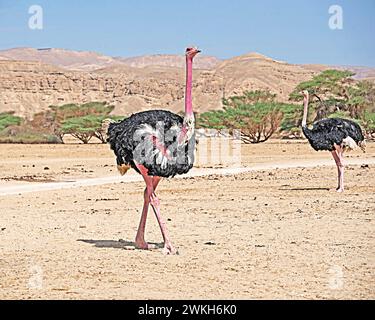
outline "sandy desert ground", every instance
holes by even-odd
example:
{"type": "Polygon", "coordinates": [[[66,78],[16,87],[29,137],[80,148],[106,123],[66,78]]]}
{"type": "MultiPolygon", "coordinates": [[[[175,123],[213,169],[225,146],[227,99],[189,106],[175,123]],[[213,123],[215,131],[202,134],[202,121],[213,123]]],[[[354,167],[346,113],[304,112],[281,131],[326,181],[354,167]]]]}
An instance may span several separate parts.
{"type": "MultiPolygon", "coordinates": [[[[44,186],[56,183],[117,176],[114,158],[108,146],[95,144],[39,145],[0,145],[0,299],[270,299],[375,299],[375,143],[369,143],[366,155],[358,151],[347,156],[346,182],[347,190],[343,195],[329,189],[336,188],[336,168],[329,152],[314,152],[305,141],[273,141],[258,145],[242,146],[242,163],[252,171],[223,175],[221,170],[199,177],[209,169],[197,168],[194,176],[162,181],[158,190],[164,215],[173,241],[180,254],[175,256],[164,256],[160,249],[148,251],[134,249],[133,241],[138,224],[143,198],[143,182],[130,180],[134,173],[106,184],[86,185],[74,188],[42,190],[29,192],[5,192],[26,186],[44,186]]],[[[154,216],[150,213],[147,228],[147,241],[161,245],[162,238],[154,216]]]]}

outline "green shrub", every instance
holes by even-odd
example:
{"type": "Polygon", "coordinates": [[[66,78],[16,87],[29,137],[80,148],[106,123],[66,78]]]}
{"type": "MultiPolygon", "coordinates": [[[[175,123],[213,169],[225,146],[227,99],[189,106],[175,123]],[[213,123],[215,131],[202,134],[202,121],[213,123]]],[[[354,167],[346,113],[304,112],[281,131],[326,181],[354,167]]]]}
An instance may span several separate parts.
{"type": "Polygon", "coordinates": [[[71,118],[66,119],[62,123],[61,130],[63,134],[69,134],[76,138],[80,140],[85,144],[89,142],[93,136],[97,138],[103,143],[107,142],[106,141],[106,136],[102,129],[102,123],[104,119],[109,118],[116,121],[122,119],[123,117],[114,116],[98,115],[86,115],[81,117],[71,118]]]}
{"type": "Polygon", "coordinates": [[[0,113],[0,131],[2,131],[9,126],[20,125],[22,121],[22,118],[17,116],[13,116],[14,112],[3,112],[5,113],[0,113]]]}
{"type": "Polygon", "coordinates": [[[223,100],[225,110],[211,111],[198,115],[197,120],[197,127],[206,128],[211,128],[219,130],[227,129],[231,132],[236,129],[241,131],[242,139],[245,143],[257,143],[266,141],[275,133],[280,130],[286,133],[293,132],[297,132],[301,121],[303,109],[300,105],[280,103],[274,101],[276,96],[267,91],[257,91],[245,92],[243,96],[235,96],[223,100]]]}
{"type": "Polygon", "coordinates": [[[5,132],[0,133],[0,143],[13,143],[30,144],[34,144],[57,143],[61,143],[61,140],[57,137],[53,135],[37,133],[38,132],[23,131],[25,132],[18,132],[14,134],[10,135],[5,132]]]}
{"type": "Polygon", "coordinates": [[[289,131],[295,133],[296,131],[300,126],[302,119],[303,112],[303,108],[301,105],[280,103],[276,105],[283,114],[283,118],[280,126],[280,130],[284,132],[288,133],[289,131]]]}
{"type": "Polygon", "coordinates": [[[197,116],[197,126],[204,128],[211,128],[219,130],[228,129],[231,133],[234,130],[241,130],[241,139],[246,143],[256,143],[263,142],[269,139],[275,131],[277,131],[282,120],[283,114],[277,104],[273,102],[275,96],[267,92],[255,91],[245,92],[243,96],[235,96],[222,100],[225,106],[223,110],[206,112],[197,116]]]}
{"type": "Polygon", "coordinates": [[[290,100],[296,101],[300,100],[302,96],[301,93],[304,90],[308,90],[311,94],[322,95],[327,95],[330,97],[341,97],[346,88],[355,81],[351,78],[354,74],[353,72],[346,70],[331,70],[326,70],[315,76],[311,80],[302,82],[299,84],[297,86],[290,95],[290,100]]]}
{"type": "Polygon", "coordinates": [[[113,110],[115,106],[109,105],[105,102],[91,102],[80,105],[72,103],[67,104],[59,106],[50,105],[47,111],[39,113],[35,115],[33,120],[29,122],[29,125],[34,128],[44,132],[53,134],[57,136],[62,140],[64,135],[66,131],[62,130],[62,126],[63,122],[69,119],[73,118],[77,118],[87,116],[108,116],[113,110]]]}
{"type": "Polygon", "coordinates": [[[370,135],[371,135],[375,134],[375,112],[374,112],[367,111],[363,113],[361,121],[362,124],[366,133],[370,135]]]}

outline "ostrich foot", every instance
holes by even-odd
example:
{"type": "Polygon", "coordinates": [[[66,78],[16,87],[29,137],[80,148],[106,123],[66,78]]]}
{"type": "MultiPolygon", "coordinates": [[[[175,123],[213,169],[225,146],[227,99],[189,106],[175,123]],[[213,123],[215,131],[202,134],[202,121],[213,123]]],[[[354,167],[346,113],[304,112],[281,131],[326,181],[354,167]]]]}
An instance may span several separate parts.
{"type": "Polygon", "coordinates": [[[176,249],[169,243],[170,244],[165,244],[164,247],[162,251],[164,255],[178,255],[179,253],[177,249],[176,249]]]}
{"type": "Polygon", "coordinates": [[[340,193],[344,192],[344,188],[336,187],[338,188],[331,188],[330,187],[329,192],[335,192],[340,193]]]}
{"type": "Polygon", "coordinates": [[[135,243],[135,247],[138,249],[147,250],[155,249],[158,248],[154,245],[148,243],[144,240],[140,240],[136,239],[135,243]]]}

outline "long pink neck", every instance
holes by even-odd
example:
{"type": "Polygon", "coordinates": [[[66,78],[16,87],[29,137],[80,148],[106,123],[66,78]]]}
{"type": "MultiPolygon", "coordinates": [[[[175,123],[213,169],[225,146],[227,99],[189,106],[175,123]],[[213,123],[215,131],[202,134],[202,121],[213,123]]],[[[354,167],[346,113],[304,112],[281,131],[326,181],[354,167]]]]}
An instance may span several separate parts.
{"type": "Polygon", "coordinates": [[[186,56],[186,82],[185,101],[185,116],[188,116],[193,115],[192,104],[192,68],[193,58],[186,56]]]}
{"type": "Polygon", "coordinates": [[[308,107],[309,99],[310,98],[306,97],[304,99],[304,109],[302,122],[302,126],[304,127],[308,124],[307,123],[308,107]]]}

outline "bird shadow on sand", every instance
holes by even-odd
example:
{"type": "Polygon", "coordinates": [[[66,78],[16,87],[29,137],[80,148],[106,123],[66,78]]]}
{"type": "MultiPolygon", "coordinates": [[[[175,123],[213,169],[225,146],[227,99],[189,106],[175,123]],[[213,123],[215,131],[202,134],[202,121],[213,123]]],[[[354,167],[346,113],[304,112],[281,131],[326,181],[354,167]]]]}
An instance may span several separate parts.
{"type": "Polygon", "coordinates": [[[329,188],[319,187],[308,187],[296,188],[292,188],[282,187],[284,188],[279,188],[279,190],[286,191],[327,191],[331,190],[329,188]]]}
{"type": "MultiPolygon", "coordinates": [[[[124,240],[121,239],[117,241],[115,240],[104,240],[82,239],[78,239],[77,241],[83,242],[87,243],[92,244],[96,247],[101,248],[115,248],[129,250],[143,250],[138,248],[137,248],[134,241],[130,241],[124,240]]],[[[164,247],[163,243],[155,243],[149,242],[149,245],[153,247],[150,249],[159,249],[164,247]]]]}

